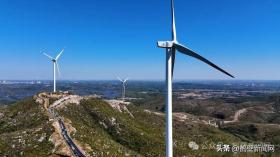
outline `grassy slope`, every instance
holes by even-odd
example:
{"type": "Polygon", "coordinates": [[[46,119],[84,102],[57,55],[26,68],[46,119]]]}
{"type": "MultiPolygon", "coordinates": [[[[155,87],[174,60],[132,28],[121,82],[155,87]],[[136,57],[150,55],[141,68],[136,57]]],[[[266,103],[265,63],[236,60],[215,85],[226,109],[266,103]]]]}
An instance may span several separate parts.
{"type": "Polygon", "coordinates": [[[226,131],[239,137],[245,141],[247,141],[250,143],[264,143],[262,142],[274,144],[276,152],[275,153],[267,154],[265,155],[269,156],[269,155],[273,156],[278,157],[280,152],[279,151],[280,145],[279,147],[280,139],[280,130],[279,126],[275,125],[256,124],[244,122],[239,122],[241,123],[229,124],[225,125],[222,129],[226,131]]]}
{"type": "Polygon", "coordinates": [[[24,156],[28,157],[41,156],[39,157],[49,156],[49,154],[53,148],[53,146],[48,140],[48,139],[52,132],[52,126],[48,122],[48,117],[44,113],[43,108],[38,104],[31,98],[16,103],[3,109],[0,109],[0,112],[4,113],[5,116],[0,120],[0,156],[24,156]],[[41,142],[37,141],[42,137],[47,137],[41,142]]]}
{"type": "MultiPolygon", "coordinates": [[[[164,117],[149,113],[133,105],[129,105],[128,108],[134,116],[134,118],[126,113],[121,113],[113,109],[104,101],[97,99],[93,99],[84,101],[79,105],[67,105],[67,107],[58,112],[65,117],[71,120],[72,124],[78,131],[70,136],[72,136],[83,144],[87,144],[92,148],[91,156],[114,156],[118,157],[129,156],[164,156],[164,117]]],[[[42,107],[31,99],[27,99],[5,108],[0,108],[0,112],[4,113],[4,117],[0,119],[0,156],[20,156],[22,151],[24,156],[29,157],[39,156],[41,157],[48,156],[53,148],[53,145],[47,140],[52,132],[52,126],[48,123],[48,119],[44,112],[42,107]],[[41,142],[37,141],[46,134],[46,139],[41,142]]],[[[272,126],[267,126],[260,124],[254,126],[250,126],[244,122],[237,124],[227,125],[220,129],[188,121],[186,122],[179,122],[174,119],[174,140],[175,144],[174,151],[176,157],[180,156],[188,155],[188,157],[220,157],[224,156],[228,157],[235,156],[241,157],[245,156],[256,157],[260,157],[262,154],[240,154],[234,155],[232,154],[218,153],[214,150],[205,150],[193,151],[189,149],[188,144],[190,141],[194,141],[200,145],[205,144],[221,142],[228,144],[244,141],[252,142],[257,141],[269,141],[276,144],[280,143],[279,128],[272,126]]],[[[269,156],[276,157],[278,154],[263,154],[264,157],[269,156]]]]}
{"type": "MultiPolygon", "coordinates": [[[[129,114],[119,112],[113,109],[105,102],[101,100],[94,99],[92,100],[83,101],[80,105],[67,105],[67,107],[60,111],[60,114],[72,121],[72,125],[79,131],[71,135],[81,143],[90,145],[92,149],[91,155],[96,155],[105,154],[108,156],[124,156],[124,154],[130,154],[130,156],[164,156],[164,117],[145,112],[132,105],[127,106],[134,116],[134,118],[130,117],[129,114]],[[114,121],[111,119],[117,119],[114,121]]],[[[190,141],[194,141],[201,146],[203,143],[218,142],[223,142],[229,144],[236,142],[241,142],[241,139],[225,131],[220,130],[216,128],[200,124],[189,122],[184,123],[175,121],[174,125],[175,151],[174,149],[175,156],[185,156],[183,155],[209,157],[235,156],[232,154],[218,153],[214,150],[205,150],[193,151],[189,149],[188,144],[190,141]]],[[[260,154],[249,154],[252,156],[260,156],[260,154]]],[[[239,154],[240,157],[249,155],[247,154],[239,154]]]]}

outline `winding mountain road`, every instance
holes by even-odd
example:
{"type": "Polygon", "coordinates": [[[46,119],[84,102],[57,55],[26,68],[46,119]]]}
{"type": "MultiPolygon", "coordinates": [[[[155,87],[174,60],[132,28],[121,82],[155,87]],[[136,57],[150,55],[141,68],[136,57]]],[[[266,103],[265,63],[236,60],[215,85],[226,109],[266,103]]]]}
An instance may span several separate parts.
{"type": "Polygon", "coordinates": [[[238,122],[239,120],[239,118],[241,115],[242,114],[246,112],[247,112],[247,108],[243,108],[243,109],[238,110],[235,112],[233,120],[229,121],[224,121],[225,124],[230,123],[238,122]]]}
{"type": "Polygon", "coordinates": [[[54,107],[58,106],[59,104],[64,102],[65,101],[70,98],[69,96],[63,97],[53,103],[54,104],[49,105],[49,99],[44,96],[41,94],[40,94],[37,96],[43,100],[44,100],[44,106],[47,110],[53,119],[57,121],[59,123],[60,131],[61,129],[61,134],[63,138],[67,144],[69,148],[72,152],[75,157],[86,157],[80,150],[73,141],[69,135],[66,128],[64,123],[62,119],[59,115],[54,109],[54,107]],[[48,107],[49,106],[51,107],[48,107]]]}

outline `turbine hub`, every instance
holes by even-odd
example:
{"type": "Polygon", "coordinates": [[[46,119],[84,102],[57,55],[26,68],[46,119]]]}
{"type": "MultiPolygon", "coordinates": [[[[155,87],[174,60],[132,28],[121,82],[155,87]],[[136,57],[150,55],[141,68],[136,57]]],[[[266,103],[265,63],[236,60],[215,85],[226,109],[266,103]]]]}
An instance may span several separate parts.
{"type": "Polygon", "coordinates": [[[173,46],[174,41],[158,41],[157,43],[158,47],[163,48],[172,48],[173,46]]]}

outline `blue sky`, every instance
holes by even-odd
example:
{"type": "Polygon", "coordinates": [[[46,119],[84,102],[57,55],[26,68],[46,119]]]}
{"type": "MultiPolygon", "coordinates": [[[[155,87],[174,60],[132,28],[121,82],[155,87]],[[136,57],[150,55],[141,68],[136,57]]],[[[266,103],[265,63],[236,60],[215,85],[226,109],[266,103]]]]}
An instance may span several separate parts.
{"type": "MultiPolygon", "coordinates": [[[[43,50],[54,56],[65,46],[65,52],[59,61],[62,74],[60,79],[87,80],[114,79],[117,74],[123,77],[129,76],[133,79],[164,79],[165,65],[165,51],[156,47],[156,40],[170,40],[171,36],[170,27],[170,0],[105,0],[101,1],[93,0],[30,0],[26,1],[18,0],[2,0],[0,7],[0,79],[52,79],[52,64],[39,52],[43,50]]],[[[191,0],[175,0],[178,40],[182,43],[225,69],[240,79],[280,79],[280,6],[280,2],[276,0],[191,0]]],[[[228,79],[228,77],[206,65],[194,59],[177,53],[177,60],[175,66],[175,79],[228,79]]]]}

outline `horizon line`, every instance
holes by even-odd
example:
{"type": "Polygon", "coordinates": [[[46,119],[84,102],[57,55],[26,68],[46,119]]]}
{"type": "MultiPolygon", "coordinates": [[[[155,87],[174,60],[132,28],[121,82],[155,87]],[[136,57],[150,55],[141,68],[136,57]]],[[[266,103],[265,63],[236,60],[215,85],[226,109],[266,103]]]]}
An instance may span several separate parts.
{"type": "MultiPolygon", "coordinates": [[[[175,82],[182,81],[229,81],[233,82],[238,81],[280,81],[280,79],[176,79],[172,80],[175,82]]],[[[119,81],[116,79],[59,79],[56,81],[119,81]]],[[[0,79],[0,81],[54,81],[51,79],[0,79]]],[[[131,79],[128,81],[165,81],[165,79],[131,79]]]]}

